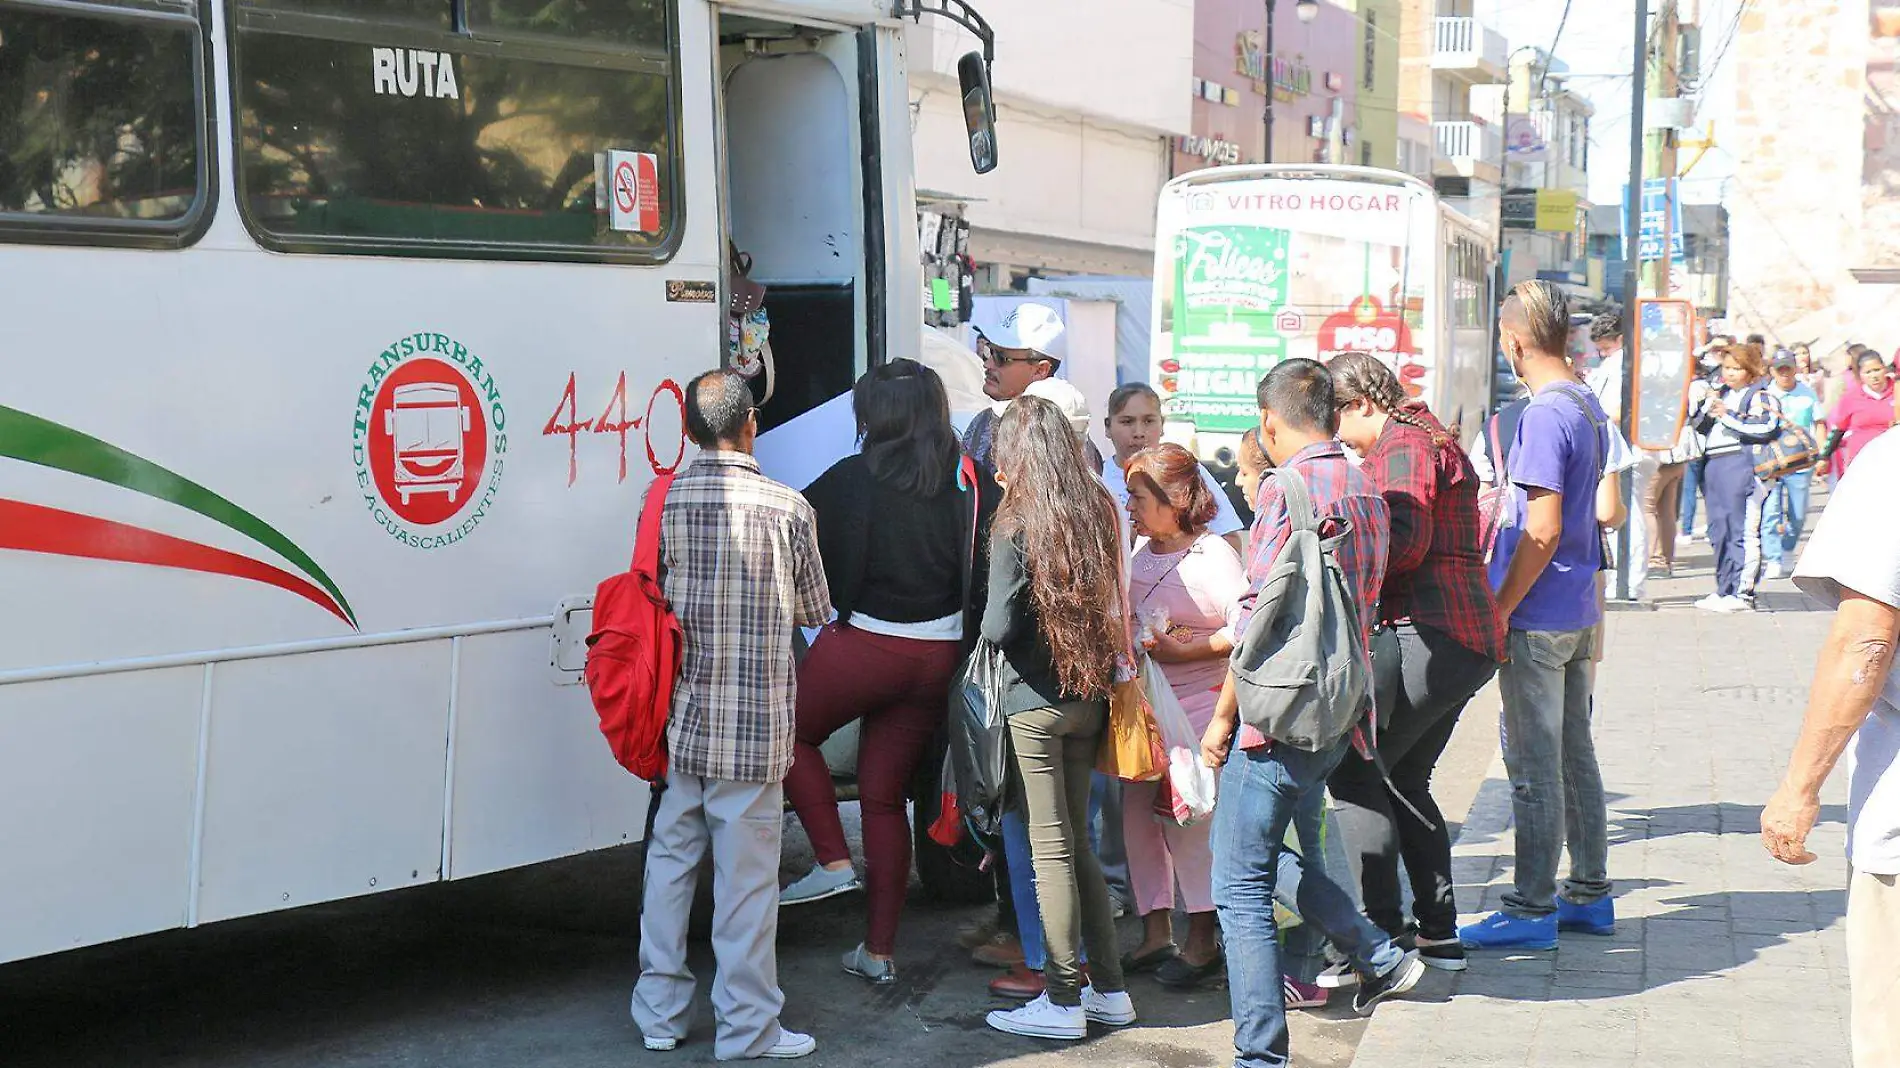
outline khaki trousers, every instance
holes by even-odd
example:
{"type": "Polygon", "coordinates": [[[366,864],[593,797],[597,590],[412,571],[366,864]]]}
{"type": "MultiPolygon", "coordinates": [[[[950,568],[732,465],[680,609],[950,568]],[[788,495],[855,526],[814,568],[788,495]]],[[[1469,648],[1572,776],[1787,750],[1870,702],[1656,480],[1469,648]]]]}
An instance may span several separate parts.
{"type": "Polygon", "coordinates": [[[1846,935],[1851,989],[1850,1027],[1854,1068],[1900,1068],[1900,883],[1894,875],[1878,875],[1856,871],[1850,878],[1846,935]]]}

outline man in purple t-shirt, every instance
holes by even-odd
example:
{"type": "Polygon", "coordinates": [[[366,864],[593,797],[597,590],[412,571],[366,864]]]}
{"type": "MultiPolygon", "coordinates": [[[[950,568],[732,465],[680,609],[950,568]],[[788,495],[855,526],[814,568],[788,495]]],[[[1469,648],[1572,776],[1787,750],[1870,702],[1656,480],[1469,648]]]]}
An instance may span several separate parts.
{"type": "Polygon", "coordinates": [[[1508,476],[1526,498],[1522,528],[1498,547],[1510,560],[1498,593],[1499,612],[1508,620],[1507,662],[1500,671],[1505,761],[1513,789],[1516,844],[1515,882],[1500,911],[1459,929],[1461,941],[1471,949],[1555,949],[1559,929],[1609,935],[1615,926],[1607,870],[1607,811],[1591,731],[1595,628],[1600,618],[1595,577],[1605,561],[1594,501],[1608,448],[1608,419],[1593,393],[1574,379],[1565,357],[1569,318],[1566,297],[1549,281],[1529,281],[1516,286],[1501,310],[1500,336],[1514,372],[1532,392],[1509,453],[1508,476]],[[1555,881],[1568,827],[1571,868],[1560,894],[1555,881]]]}

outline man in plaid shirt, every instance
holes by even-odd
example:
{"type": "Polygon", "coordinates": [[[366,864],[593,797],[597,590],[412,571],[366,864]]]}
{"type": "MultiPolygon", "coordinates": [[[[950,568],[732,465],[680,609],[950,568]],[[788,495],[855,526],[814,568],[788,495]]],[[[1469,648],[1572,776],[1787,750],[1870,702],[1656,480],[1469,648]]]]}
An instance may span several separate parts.
{"type": "Polygon", "coordinates": [[[812,1038],[779,1026],[784,1001],[775,966],[784,777],[792,764],[795,698],[794,629],[823,624],[832,612],[815,534],[814,511],[799,493],[764,476],[751,454],[758,426],[748,384],[731,372],[713,371],[695,378],[686,391],[686,429],[702,451],[670,487],[662,518],[662,584],[684,633],[681,669],[668,724],[669,768],[648,850],[638,979],[631,1010],[649,1050],[673,1050],[687,1032],[696,983],[686,961],[687,925],[702,859],[710,845],[717,871],[713,939],[717,967],[711,996],[717,1020],[715,1055],[720,1059],[804,1057],[816,1048],[812,1038]]]}
{"type": "MultiPolygon", "coordinates": [[[[1286,980],[1273,909],[1275,895],[1294,901],[1306,927],[1315,927],[1346,954],[1361,977],[1354,1007],[1362,1011],[1415,985],[1424,970],[1417,957],[1392,941],[1358,911],[1349,895],[1320,870],[1318,842],[1327,778],[1351,748],[1350,736],[1317,753],[1273,742],[1238,720],[1238,695],[1230,672],[1203,741],[1203,760],[1222,769],[1212,835],[1215,901],[1225,941],[1238,1068],[1283,1068],[1290,1063],[1286,1019],[1286,980]],[[1305,857],[1283,846],[1289,826],[1296,827],[1305,857]]],[[[1336,439],[1338,412],[1331,376],[1322,365],[1307,359],[1289,359],[1275,366],[1259,384],[1260,442],[1277,469],[1296,469],[1304,478],[1325,537],[1338,519],[1352,524],[1335,555],[1368,630],[1386,564],[1390,522],[1388,505],[1368,478],[1351,467],[1336,439]]],[[[1242,598],[1237,632],[1245,633],[1261,587],[1291,533],[1283,494],[1276,480],[1263,480],[1246,563],[1252,587],[1242,598]]],[[[1316,945],[1309,945],[1295,966],[1316,964],[1316,945]]]]}

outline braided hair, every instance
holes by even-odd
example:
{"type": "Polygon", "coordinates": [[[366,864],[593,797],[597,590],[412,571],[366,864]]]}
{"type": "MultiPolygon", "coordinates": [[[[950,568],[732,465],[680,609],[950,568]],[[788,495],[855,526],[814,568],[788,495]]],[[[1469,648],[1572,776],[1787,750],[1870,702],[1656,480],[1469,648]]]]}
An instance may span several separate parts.
{"type": "Polygon", "coordinates": [[[1333,381],[1336,400],[1341,406],[1365,399],[1394,420],[1428,433],[1436,450],[1453,442],[1449,434],[1419,414],[1425,409],[1422,403],[1407,398],[1396,375],[1384,361],[1365,352],[1349,351],[1337,355],[1328,365],[1333,381]]]}

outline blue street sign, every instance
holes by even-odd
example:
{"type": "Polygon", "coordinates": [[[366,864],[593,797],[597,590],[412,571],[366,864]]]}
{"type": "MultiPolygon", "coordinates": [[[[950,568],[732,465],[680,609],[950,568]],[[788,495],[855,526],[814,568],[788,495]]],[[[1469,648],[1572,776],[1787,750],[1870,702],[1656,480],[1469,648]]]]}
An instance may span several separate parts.
{"type": "MultiPolygon", "coordinates": [[[[1668,221],[1670,260],[1680,262],[1686,258],[1680,199],[1673,179],[1644,179],[1639,240],[1639,260],[1646,262],[1661,260],[1666,217],[1668,221]]],[[[1627,230],[1627,212],[1619,211],[1619,227],[1622,238],[1622,255],[1626,260],[1629,256],[1629,236],[1627,230]]],[[[1623,187],[1623,203],[1627,203],[1627,183],[1623,187]]]]}

